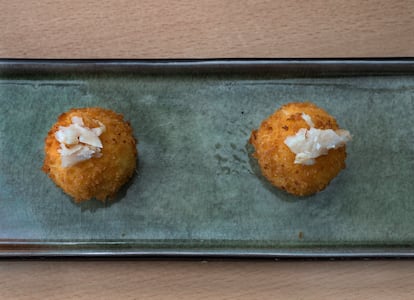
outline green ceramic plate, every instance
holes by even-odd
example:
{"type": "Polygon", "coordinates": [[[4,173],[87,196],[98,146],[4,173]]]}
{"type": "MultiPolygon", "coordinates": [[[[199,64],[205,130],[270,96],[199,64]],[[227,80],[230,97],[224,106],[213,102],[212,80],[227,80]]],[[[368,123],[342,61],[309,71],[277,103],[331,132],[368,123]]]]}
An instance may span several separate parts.
{"type": "Polygon", "coordinates": [[[414,60],[294,60],[128,61],[40,61],[2,60],[0,68],[0,256],[123,256],[127,255],[148,256],[167,255],[301,257],[383,256],[414,256],[414,60]],[[72,107],[102,106],[122,113],[131,123],[139,143],[139,168],[137,174],[113,202],[103,204],[95,200],[77,205],[42,172],[44,137],[59,115],[72,107]],[[322,192],[307,198],[292,197],[269,186],[257,170],[256,162],[249,157],[251,150],[247,144],[251,131],[259,126],[261,121],[286,102],[311,100],[335,116],[341,126],[352,132],[353,140],[347,148],[347,168],[322,192]]]}

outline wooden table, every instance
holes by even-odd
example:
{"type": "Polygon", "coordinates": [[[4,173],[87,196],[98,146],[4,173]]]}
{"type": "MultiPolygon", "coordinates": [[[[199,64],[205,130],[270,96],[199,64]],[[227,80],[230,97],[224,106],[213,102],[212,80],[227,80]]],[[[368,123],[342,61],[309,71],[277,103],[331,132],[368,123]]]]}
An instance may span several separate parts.
{"type": "MultiPolygon", "coordinates": [[[[304,1],[252,1],[248,0],[240,1],[167,1],[163,0],[119,1],[10,1],[0,0],[0,57],[5,58],[202,58],[253,57],[414,57],[414,0],[378,1],[304,1]]],[[[101,260],[41,261],[1,260],[0,265],[0,299],[97,299],[118,298],[237,299],[321,299],[329,297],[336,299],[403,299],[414,298],[414,260],[344,261],[271,261],[267,260],[239,261],[149,261],[129,260],[115,261],[101,260]]]]}

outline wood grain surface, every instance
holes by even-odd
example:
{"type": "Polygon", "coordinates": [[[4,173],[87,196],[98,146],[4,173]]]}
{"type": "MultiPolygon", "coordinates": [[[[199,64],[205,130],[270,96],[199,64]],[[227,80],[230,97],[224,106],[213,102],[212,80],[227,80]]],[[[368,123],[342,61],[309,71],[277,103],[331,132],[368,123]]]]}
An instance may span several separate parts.
{"type": "Polygon", "coordinates": [[[294,1],[232,0],[222,1],[218,0],[202,1],[187,0],[181,1],[152,0],[130,1],[126,0],[98,1],[71,0],[13,1],[0,0],[0,57],[61,58],[198,58],[249,57],[361,57],[414,56],[414,0],[375,1],[303,0],[294,1]]]}
{"type": "MultiPolygon", "coordinates": [[[[414,56],[414,0],[376,1],[304,0],[294,1],[232,0],[186,1],[145,0],[137,1],[118,0],[106,1],[61,0],[27,1],[22,0],[10,1],[0,0],[0,57],[5,58],[203,58],[252,57],[401,57],[414,56]]],[[[363,261],[323,261],[315,262],[255,260],[202,262],[198,261],[93,261],[89,260],[79,261],[0,260],[0,299],[225,299],[414,299],[414,261],[407,260],[363,261]]]]}
{"type": "Polygon", "coordinates": [[[366,299],[413,299],[414,261],[362,261],[332,262],[328,261],[310,262],[234,261],[191,262],[175,261],[65,261],[2,261],[0,265],[0,291],[2,299],[214,299],[366,299]]]}

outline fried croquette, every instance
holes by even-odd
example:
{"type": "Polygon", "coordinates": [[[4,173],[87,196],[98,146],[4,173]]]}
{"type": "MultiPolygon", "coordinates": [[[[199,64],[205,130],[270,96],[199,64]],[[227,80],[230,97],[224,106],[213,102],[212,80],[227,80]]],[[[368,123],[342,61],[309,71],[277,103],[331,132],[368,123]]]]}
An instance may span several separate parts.
{"type": "Polygon", "coordinates": [[[45,158],[42,170],[60,187],[78,203],[93,198],[103,201],[114,197],[119,189],[132,177],[137,165],[137,156],[136,141],[134,137],[132,128],[128,122],[124,121],[123,116],[107,109],[95,107],[91,108],[84,108],[72,109],[60,115],[57,121],[50,130],[45,140],[45,158]]]}
{"type": "Polygon", "coordinates": [[[263,121],[258,130],[252,131],[249,142],[254,146],[255,150],[254,156],[258,161],[262,174],[271,184],[294,195],[301,196],[311,195],[324,189],[329,183],[341,170],[345,168],[346,150],[345,142],[350,140],[349,132],[340,129],[335,119],[324,110],[309,102],[303,103],[290,103],[283,106],[267,119],[263,121]]]}

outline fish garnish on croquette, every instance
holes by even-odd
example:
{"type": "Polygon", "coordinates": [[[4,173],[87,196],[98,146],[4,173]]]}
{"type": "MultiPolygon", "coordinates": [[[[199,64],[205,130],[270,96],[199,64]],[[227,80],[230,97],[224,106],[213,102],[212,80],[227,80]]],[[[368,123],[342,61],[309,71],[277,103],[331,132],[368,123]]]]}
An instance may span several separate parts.
{"type": "Polygon", "coordinates": [[[292,152],[296,154],[294,164],[313,165],[315,162],[315,158],[316,158],[322,155],[326,155],[330,149],[335,149],[343,146],[352,139],[349,131],[342,129],[335,130],[329,129],[320,129],[314,128],[314,124],[311,117],[303,112],[302,117],[309,126],[310,129],[303,128],[299,129],[295,135],[289,136],[284,140],[284,142],[292,152]]]}
{"type": "Polygon", "coordinates": [[[87,160],[93,157],[97,158],[101,157],[101,150],[103,146],[99,136],[106,130],[105,125],[97,120],[93,120],[99,124],[99,127],[93,128],[89,128],[85,126],[82,118],[75,116],[71,119],[73,123],[66,127],[60,126],[58,131],[56,131],[55,136],[56,140],[60,143],[60,148],[58,151],[61,156],[61,167],[66,168],[72,166],[82,161],[87,160]]]}

